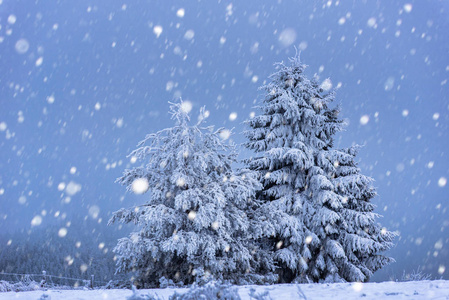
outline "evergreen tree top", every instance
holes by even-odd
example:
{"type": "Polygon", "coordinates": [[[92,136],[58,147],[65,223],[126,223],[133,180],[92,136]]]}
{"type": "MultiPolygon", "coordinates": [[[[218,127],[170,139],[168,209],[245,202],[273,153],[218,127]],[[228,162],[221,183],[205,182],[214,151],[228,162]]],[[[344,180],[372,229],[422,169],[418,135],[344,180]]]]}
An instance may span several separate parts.
{"type": "MultiPolygon", "coordinates": [[[[176,103],[169,102],[170,106],[170,109],[169,114],[171,115],[171,119],[172,119],[176,121],[176,125],[183,125],[187,126],[188,122],[190,122],[190,118],[189,113],[191,108],[189,102],[185,102],[181,99],[176,103]]],[[[201,114],[203,114],[204,107],[203,109],[202,107],[201,114]]],[[[201,121],[205,118],[200,118],[201,121]]]]}
{"type": "Polygon", "coordinates": [[[146,135],[145,139],[138,143],[138,148],[132,151],[128,156],[135,157],[145,165],[126,170],[122,176],[116,180],[132,191],[134,179],[145,178],[148,182],[155,198],[154,191],[161,187],[161,182],[171,182],[173,186],[163,188],[174,189],[181,188],[185,189],[189,186],[193,186],[195,182],[200,182],[206,178],[217,176],[231,172],[231,166],[236,160],[237,155],[234,145],[227,143],[220,138],[219,134],[223,128],[216,130],[211,126],[207,127],[201,127],[206,118],[204,107],[200,109],[200,115],[196,124],[190,125],[189,106],[181,100],[177,103],[170,103],[170,111],[171,117],[175,122],[175,126],[146,135]]]}
{"type": "Polygon", "coordinates": [[[329,107],[335,98],[335,90],[325,88],[320,85],[316,76],[310,80],[305,74],[306,65],[301,63],[299,54],[290,59],[290,66],[280,62],[276,65],[277,71],[270,76],[271,81],[259,89],[265,91],[260,107],[262,113],[245,122],[252,129],[245,132],[249,140],[246,146],[258,152],[265,151],[270,148],[277,147],[298,147],[298,143],[305,143],[317,149],[331,148],[333,144],[333,135],[337,132],[342,131],[345,125],[343,121],[338,118],[339,109],[329,107]]]}

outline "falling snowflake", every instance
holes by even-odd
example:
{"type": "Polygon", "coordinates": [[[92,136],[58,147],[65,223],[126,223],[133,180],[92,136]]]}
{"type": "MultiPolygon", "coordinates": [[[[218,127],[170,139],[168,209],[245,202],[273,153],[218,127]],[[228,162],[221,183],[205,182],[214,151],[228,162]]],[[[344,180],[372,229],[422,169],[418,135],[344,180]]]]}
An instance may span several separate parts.
{"type": "Polygon", "coordinates": [[[145,178],[138,178],[134,180],[131,186],[132,191],[136,194],[142,194],[146,192],[148,190],[149,186],[148,180],[145,178]]]}

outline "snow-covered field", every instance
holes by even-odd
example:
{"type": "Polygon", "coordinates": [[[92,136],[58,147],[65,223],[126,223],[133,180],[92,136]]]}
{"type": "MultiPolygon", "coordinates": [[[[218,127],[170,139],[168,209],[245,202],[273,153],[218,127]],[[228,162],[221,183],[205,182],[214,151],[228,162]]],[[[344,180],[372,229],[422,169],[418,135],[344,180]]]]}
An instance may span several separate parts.
{"type": "MultiPolygon", "coordinates": [[[[443,299],[449,300],[449,281],[445,280],[438,280],[434,281],[387,282],[377,283],[363,283],[321,284],[304,284],[298,285],[288,284],[268,286],[239,286],[239,294],[242,299],[250,299],[249,294],[251,288],[256,288],[256,294],[268,290],[272,299],[280,299],[284,300],[293,299],[331,299],[335,300],[342,299],[346,300],[355,299],[443,299]]],[[[24,292],[15,293],[15,292],[0,293],[0,300],[7,299],[11,299],[36,300],[40,298],[44,299],[53,300],[63,299],[66,300],[79,300],[83,299],[90,300],[98,299],[119,300],[123,300],[132,295],[132,290],[106,290],[99,289],[95,290],[55,290],[24,292]],[[45,294],[49,297],[41,297],[45,294]]],[[[138,294],[152,294],[167,299],[176,291],[181,294],[187,289],[174,289],[168,288],[166,289],[138,290],[138,294]]]]}

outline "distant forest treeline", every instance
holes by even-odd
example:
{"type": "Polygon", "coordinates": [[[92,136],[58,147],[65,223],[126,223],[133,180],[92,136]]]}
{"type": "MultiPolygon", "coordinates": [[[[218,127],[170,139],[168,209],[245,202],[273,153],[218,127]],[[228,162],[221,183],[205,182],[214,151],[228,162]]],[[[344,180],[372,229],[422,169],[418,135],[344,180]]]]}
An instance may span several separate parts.
{"type": "MultiPolygon", "coordinates": [[[[115,265],[113,249],[117,242],[118,237],[124,234],[100,226],[93,221],[87,220],[78,224],[72,223],[64,237],[57,235],[61,227],[53,226],[42,228],[34,228],[25,232],[20,232],[10,235],[0,235],[0,273],[41,274],[45,270],[47,274],[82,279],[90,279],[91,275],[95,276],[96,281],[107,282],[118,278],[115,274],[115,265]]],[[[0,280],[15,280],[8,277],[0,274],[0,280]]]]}

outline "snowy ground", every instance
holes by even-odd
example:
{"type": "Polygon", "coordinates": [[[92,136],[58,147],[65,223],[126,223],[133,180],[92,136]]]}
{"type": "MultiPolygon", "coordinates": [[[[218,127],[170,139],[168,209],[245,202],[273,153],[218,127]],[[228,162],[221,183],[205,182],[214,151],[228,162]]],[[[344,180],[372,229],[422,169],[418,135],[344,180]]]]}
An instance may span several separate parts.
{"type": "MultiPolygon", "coordinates": [[[[268,289],[272,298],[285,300],[292,299],[330,299],[335,300],[342,299],[346,300],[357,299],[440,299],[449,300],[449,281],[445,280],[438,280],[436,281],[398,282],[368,283],[322,284],[310,284],[294,285],[290,284],[267,286],[243,286],[239,287],[239,293],[242,299],[250,299],[249,292],[251,287],[255,287],[257,293],[262,292],[268,289]]],[[[132,291],[128,290],[57,290],[22,292],[17,293],[13,292],[0,293],[0,300],[7,299],[16,299],[37,300],[44,294],[50,296],[42,299],[53,300],[63,299],[66,300],[79,300],[83,299],[90,300],[98,299],[119,300],[123,300],[132,295],[132,291]]],[[[164,299],[168,299],[169,296],[173,294],[175,290],[179,293],[185,292],[186,289],[169,289],[138,290],[138,294],[156,294],[164,299]]]]}

